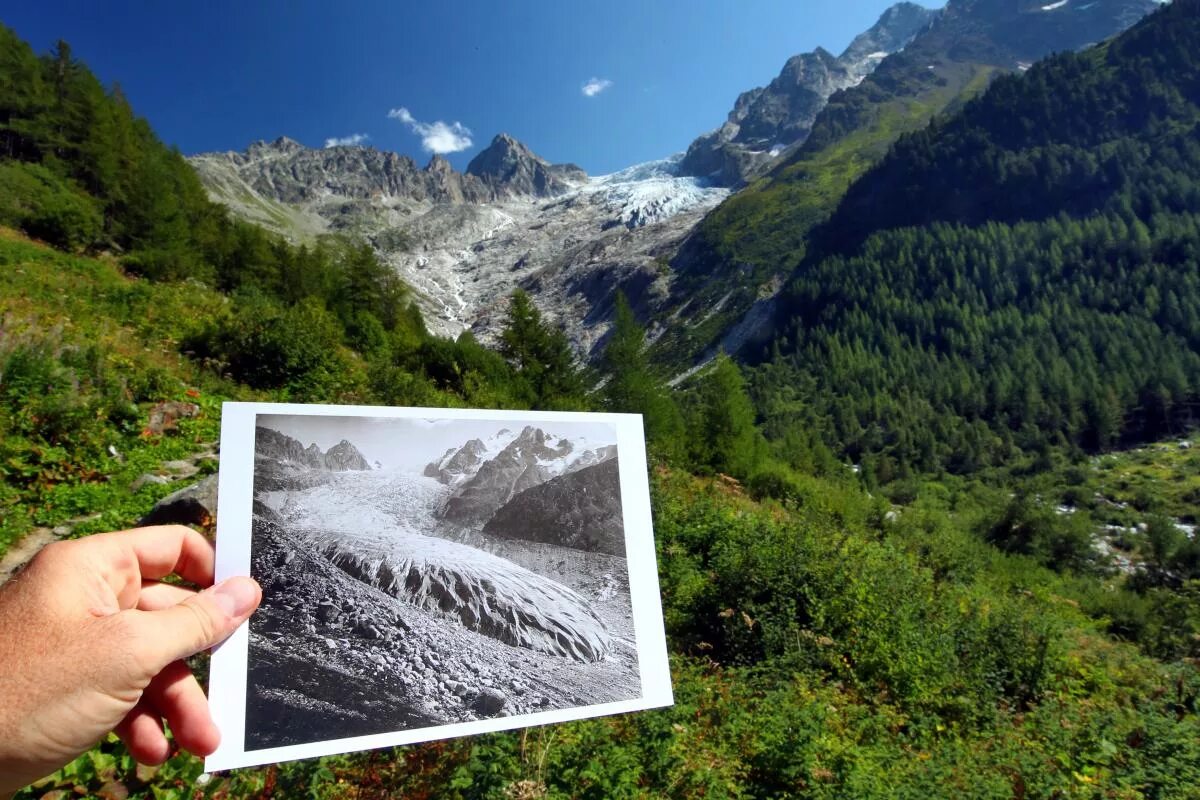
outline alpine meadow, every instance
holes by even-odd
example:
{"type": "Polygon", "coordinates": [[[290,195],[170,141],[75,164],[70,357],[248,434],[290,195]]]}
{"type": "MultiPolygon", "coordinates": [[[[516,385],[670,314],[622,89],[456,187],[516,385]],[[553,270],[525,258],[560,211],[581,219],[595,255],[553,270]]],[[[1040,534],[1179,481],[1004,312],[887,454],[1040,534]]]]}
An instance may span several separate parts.
{"type": "MultiPolygon", "coordinates": [[[[837,57],[823,49],[791,57],[777,78],[736,98],[726,121],[680,153],[601,176],[543,158],[509,134],[496,135],[460,172],[436,151],[427,164],[356,141],[311,148],[284,135],[228,152],[184,153],[163,141],[116,84],[105,86],[64,41],[42,54],[0,23],[0,580],[14,574],[44,543],[152,522],[188,522],[212,534],[221,402],[247,400],[457,408],[612,411],[642,414],[647,435],[655,541],[676,705],[663,709],[202,776],[202,760],[178,749],[163,766],[138,765],[115,736],[16,797],[189,798],[1141,798],[1200,798],[1200,0],[949,0],[942,9],[899,2],[837,57]]],[[[491,508],[473,523],[524,544],[517,522],[566,506],[575,487],[613,480],[597,455],[581,472],[561,471],[517,509],[491,508]]],[[[337,577],[365,599],[380,591],[348,569],[337,577]]],[[[611,505],[572,512],[598,529],[611,505]]],[[[582,94],[618,90],[593,77],[582,94]]],[[[450,468],[435,452],[428,478],[450,468]]],[[[520,433],[544,447],[549,430],[520,433]]]]}

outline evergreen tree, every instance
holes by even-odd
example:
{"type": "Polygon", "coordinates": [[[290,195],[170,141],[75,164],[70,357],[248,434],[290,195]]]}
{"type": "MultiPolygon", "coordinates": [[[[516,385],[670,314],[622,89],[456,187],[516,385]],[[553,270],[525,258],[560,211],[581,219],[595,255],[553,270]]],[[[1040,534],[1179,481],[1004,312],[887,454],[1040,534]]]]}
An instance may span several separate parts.
{"type": "Polygon", "coordinates": [[[519,288],[511,296],[505,328],[501,334],[501,353],[528,385],[532,394],[530,402],[536,408],[565,408],[578,407],[583,401],[584,389],[582,371],[577,367],[565,333],[546,324],[528,294],[519,288]]]}
{"type": "Polygon", "coordinates": [[[677,459],[683,454],[684,421],[678,406],[670,395],[666,386],[652,372],[647,358],[644,331],[637,321],[625,295],[619,291],[616,296],[613,325],[603,355],[603,365],[607,379],[602,391],[602,399],[605,408],[612,411],[642,414],[647,437],[652,451],[664,458],[677,459]]]}
{"type": "Polygon", "coordinates": [[[755,427],[755,414],[741,370],[726,354],[720,353],[700,384],[698,409],[689,438],[695,463],[716,471],[743,478],[749,476],[760,460],[758,432],[755,427]]]}

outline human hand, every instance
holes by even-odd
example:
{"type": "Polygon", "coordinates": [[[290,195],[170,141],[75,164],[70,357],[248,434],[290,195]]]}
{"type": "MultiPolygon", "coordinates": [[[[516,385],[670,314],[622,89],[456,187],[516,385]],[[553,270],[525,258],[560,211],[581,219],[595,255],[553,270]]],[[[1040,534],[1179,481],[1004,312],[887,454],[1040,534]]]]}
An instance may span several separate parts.
{"type": "Polygon", "coordinates": [[[234,577],[199,593],[158,580],[172,574],[204,588],[213,582],[214,550],[202,535],[184,526],[159,526],[98,535],[47,545],[24,570],[0,589],[0,798],[56,770],[86,751],[110,731],[118,733],[138,762],[161,764],[171,753],[161,725],[165,719],[179,745],[201,756],[214,751],[221,737],[212,720],[205,695],[183,659],[220,643],[248,618],[261,601],[260,587],[249,577],[234,577]]]}

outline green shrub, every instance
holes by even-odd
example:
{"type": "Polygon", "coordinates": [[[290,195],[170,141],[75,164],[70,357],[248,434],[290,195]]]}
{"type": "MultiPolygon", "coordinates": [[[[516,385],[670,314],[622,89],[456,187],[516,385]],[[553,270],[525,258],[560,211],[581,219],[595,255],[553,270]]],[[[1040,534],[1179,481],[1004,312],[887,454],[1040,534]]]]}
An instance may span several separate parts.
{"type": "Polygon", "coordinates": [[[315,301],[308,300],[287,309],[259,292],[241,292],[235,299],[233,310],[215,317],[200,330],[185,337],[181,347],[236,380],[259,389],[287,389],[291,398],[310,400],[327,399],[335,395],[344,382],[349,367],[341,352],[343,332],[336,319],[315,301]]]}

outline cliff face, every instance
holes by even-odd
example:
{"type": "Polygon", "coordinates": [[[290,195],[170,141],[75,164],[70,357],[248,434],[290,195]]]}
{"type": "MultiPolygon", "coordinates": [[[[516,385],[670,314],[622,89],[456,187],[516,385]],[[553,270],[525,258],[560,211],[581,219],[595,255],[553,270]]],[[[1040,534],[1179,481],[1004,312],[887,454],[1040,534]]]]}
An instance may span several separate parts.
{"type": "Polygon", "coordinates": [[[611,459],[554,479],[519,493],[498,510],[484,527],[484,533],[499,537],[552,544],[592,552],[596,552],[625,557],[625,548],[618,459],[611,459]]]}
{"type": "Polygon", "coordinates": [[[904,1],[887,10],[871,29],[858,36],[842,54],[836,57],[822,48],[790,58],[777,77],[766,86],[744,92],[737,99],[724,124],[716,130],[698,137],[690,146],[680,166],[681,174],[707,177],[720,185],[736,186],[770,163],[784,150],[803,142],[807,137],[818,115],[835,92],[856,86],[889,55],[902,49],[940,13],[904,1]]]}

